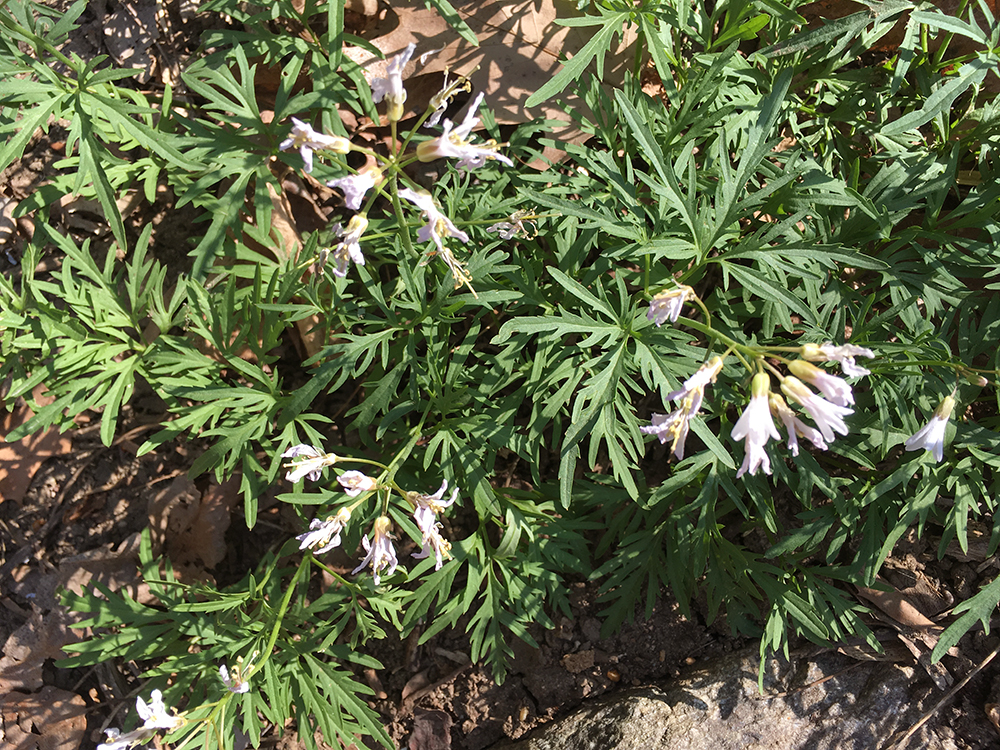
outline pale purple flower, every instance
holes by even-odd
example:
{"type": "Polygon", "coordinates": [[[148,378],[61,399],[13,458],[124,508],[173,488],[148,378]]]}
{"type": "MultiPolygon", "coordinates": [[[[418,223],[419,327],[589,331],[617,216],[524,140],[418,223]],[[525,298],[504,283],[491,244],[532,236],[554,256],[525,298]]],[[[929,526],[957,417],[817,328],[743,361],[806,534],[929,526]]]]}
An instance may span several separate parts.
{"type": "Polygon", "coordinates": [[[475,115],[485,95],[481,91],[470,105],[462,124],[457,127],[448,119],[444,120],[442,136],[417,144],[417,158],[423,162],[429,162],[441,158],[454,158],[459,159],[457,166],[462,169],[474,169],[482,166],[488,161],[495,160],[500,161],[509,166],[513,165],[512,161],[504,155],[498,153],[499,145],[492,139],[481,145],[474,145],[470,142],[471,132],[481,121],[475,115]]]}
{"type": "Polygon", "coordinates": [[[854,357],[861,356],[874,359],[875,353],[870,349],[850,344],[837,346],[830,342],[825,342],[821,345],[807,344],[802,347],[801,354],[805,359],[816,361],[839,361],[843,372],[846,376],[860,377],[871,374],[869,370],[856,364],[854,357]]]}
{"type": "Polygon", "coordinates": [[[665,290],[654,296],[650,303],[647,318],[655,323],[658,327],[668,320],[672,323],[676,323],[680,315],[683,306],[688,300],[696,297],[694,290],[689,286],[679,284],[677,288],[665,290]]]}
{"type": "Polygon", "coordinates": [[[436,493],[429,495],[423,495],[416,493],[408,493],[408,497],[414,506],[413,517],[422,534],[422,550],[412,555],[416,559],[428,558],[433,551],[436,559],[435,570],[439,570],[443,564],[443,557],[449,554],[451,544],[440,535],[441,524],[437,520],[440,513],[456,501],[459,491],[457,487],[453,489],[450,498],[446,501],[441,501],[448,485],[446,479],[436,493]]]}
{"type": "Polygon", "coordinates": [[[344,194],[344,201],[347,208],[355,211],[360,210],[364,198],[368,191],[382,180],[382,172],[376,168],[363,170],[356,174],[346,176],[328,181],[327,185],[332,188],[339,188],[344,194]]]}
{"type": "Polygon", "coordinates": [[[146,704],[141,697],[137,697],[136,710],[143,722],[143,726],[123,735],[118,728],[110,728],[104,731],[109,741],[97,745],[97,750],[125,750],[137,744],[148,742],[156,733],[158,729],[173,730],[184,724],[184,719],[171,714],[169,709],[164,705],[161,691],[155,688],[151,693],[150,703],[146,704]]]}
{"type": "Polygon", "coordinates": [[[835,432],[846,436],[849,431],[843,417],[853,413],[853,409],[834,404],[813,393],[803,382],[794,377],[787,377],[782,380],[781,389],[789,398],[799,403],[806,411],[816,424],[825,442],[829,443],[835,440],[835,432]]]}
{"type": "Polygon", "coordinates": [[[426,221],[425,225],[417,231],[418,240],[423,242],[432,240],[437,248],[429,255],[440,254],[453,276],[455,289],[465,284],[475,293],[471,285],[472,278],[464,266],[443,242],[445,236],[455,237],[466,244],[469,240],[468,235],[456,227],[437,207],[430,193],[419,192],[404,187],[398,194],[421,210],[426,221]]]}
{"type": "Polygon", "coordinates": [[[931,452],[937,462],[941,462],[943,458],[945,431],[955,405],[955,399],[951,396],[947,396],[936,409],[931,419],[919,430],[905,441],[906,450],[913,451],[922,449],[931,452]]]}
{"type": "Polygon", "coordinates": [[[367,217],[362,214],[355,214],[344,229],[340,223],[335,224],[334,231],[342,239],[332,252],[335,261],[334,274],[341,278],[346,277],[351,260],[358,265],[364,265],[365,260],[360,247],[360,239],[368,225],[367,217]]]}
{"type": "Polygon", "coordinates": [[[338,477],[338,481],[348,496],[355,497],[362,493],[373,489],[377,486],[377,482],[372,478],[358,471],[352,470],[343,473],[338,477]]]}
{"type": "Polygon", "coordinates": [[[422,211],[426,224],[418,230],[418,240],[423,241],[432,240],[440,252],[444,252],[443,236],[455,237],[465,244],[469,241],[468,235],[456,227],[451,220],[438,209],[432,196],[428,193],[415,191],[409,188],[399,190],[399,197],[408,201],[422,211]]]}
{"type": "Polygon", "coordinates": [[[284,151],[294,148],[298,149],[303,160],[305,172],[311,173],[313,168],[313,151],[320,150],[328,150],[342,154],[347,153],[350,149],[350,140],[341,136],[330,136],[316,131],[309,125],[292,116],[293,128],[289,136],[279,146],[279,150],[284,151]]]}
{"type": "Polygon", "coordinates": [[[767,474],[771,474],[770,461],[765,448],[768,438],[779,440],[780,435],[775,427],[769,410],[768,399],[770,379],[766,373],[759,373],[754,376],[752,383],[752,393],[750,402],[731,432],[731,437],[735,440],[745,440],[745,459],[737,474],[737,478],[748,472],[753,476],[760,467],[767,474]]]}
{"type": "Polygon", "coordinates": [[[341,541],[341,532],[351,518],[351,511],[345,507],[340,509],[336,515],[324,520],[315,517],[310,523],[309,531],[295,537],[300,543],[300,550],[312,549],[314,555],[321,555],[340,545],[341,541]]]}
{"type": "Polygon", "coordinates": [[[135,745],[148,742],[155,734],[157,730],[140,727],[123,735],[118,728],[109,728],[104,730],[107,737],[108,741],[103,743],[98,744],[96,750],[127,750],[135,745]]]}
{"type": "Polygon", "coordinates": [[[397,121],[403,116],[403,106],[407,96],[403,85],[402,74],[415,51],[416,43],[410,43],[404,50],[388,61],[386,68],[387,78],[378,77],[373,79],[371,83],[372,96],[373,102],[378,103],[385,99],[387,103],[387,117],[392,123],[397,121]]]}
{"type": "Polygon", "coordinates": [[[801,421],[789,407],[781,396],[772,392],[769,396],[769,402],[772,413],[780,419],[788,434],[788,447],[794,457],[799,454],[798,435],[807,438],[817,449],[826,450],[828,446],[819,431],[801,421]]]}
{"type": "Polygon", "coordinates": [[[685,399],[691,397],[696,399],[695,411],[699,410],[704,392],[704,388],[715,381],[723,365],[722,359],[716,356],[701,366],[698,371],[685,381],[680,389],[667,394],[666,399],[671,400],[685,399]]]}
{"type": "MultiPolygon", "coordinates": [[[[450,101],[458,91],[471,91],[471,84],[466,76],[458,76],[454,81],[449,81],[447,68],[445,70],[445,76],[441,90],[430,99],[429,108],[433,108],[433,112],[423,125],[428,128],[436,126],[446,110],[450,101]]],[[[425,59],[429,53],[425,53],[420,59],[422,65],[425,59]]]]}
{"type": "Polygon", "coordinates": [[[372,569],[373,578],[375,585],[379,585],[383,569],[387,575],[391,575],[395,570],[398,564],[396,553],[392,544],[389,532],[391,521],[387,516],[381,516],[375,520],[373,528],[373,538],[371,542],[366,534],[361,542],[367,554],[364,560],[351,574],[356,574],[370,565],[372,569]]]}
{"type": "Polygon", "coordinates": [[[284,468],[289,469],[285,476],[286,480],[294,483],[306,477],[311,481],[316,481],[320,478],[323,467],[335,465],[339,457],[331,453],[324,453],[311,445],[301,444],[293,447],[281,454],[281,458],[290,458],[295,459],[284,464],[284,468]]]}
{"type": "Polygon", "coordinates": [[[508,240],[512,238],[521,231],[522,227],[518,223],[504,222],[499,222],[488,227],[487,227],[486,231],[491,233],[496,232],[501,239],[508,240]]]}
{"type": "Polygon", "coordinates": [[[671,414],[653,414],[650,426],[639,428],[644,434],[656,434],[662,444],[671,441],[671,451],[679,461],[683,459],[686,439],[689,432],[689,420],[698,413],[703,400],[704,388],[710,383],[714,382],[724,363],[720,357],[715,357],[704,365],[684,383],[682,388],[667,395],[667,400],[679,400],[681,405],[671,414]]]}
{"type": "Polygon", "coordinates": [[[137,711],[143,722],[143,729],[161,729],[172,730],[183,724],[184,720],[179,717],[171,715],[168,708],[164,705],[161,690],[154,689],[151,693],[151,698],[148,706],[139,696],[136,706],[137,711]]]}
{"type": "Polygon", "coordinates": [[[249,680],[244,678],[241,667],[239,665],[233,670],[232,676],[225,665],[221,665],[219,671],[221,680],[229,691],[236,694],[243,694],[248,692],[250,688],[249,680]]]}
{"type": "Polygon", "coordinates": [[[822,392],[827,399],[838,406],[845,407],[854,403],[852,388],[846,381],[839,377],[832,375],[804,360],[794,360],[788,364],[789,371],[800,379],[812,385],[822,392]]]}

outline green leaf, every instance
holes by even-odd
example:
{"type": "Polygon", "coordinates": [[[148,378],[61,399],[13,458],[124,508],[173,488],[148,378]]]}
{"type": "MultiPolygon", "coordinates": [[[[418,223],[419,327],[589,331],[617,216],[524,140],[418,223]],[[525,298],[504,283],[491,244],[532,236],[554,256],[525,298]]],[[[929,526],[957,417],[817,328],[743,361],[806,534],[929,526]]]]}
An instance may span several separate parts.
{"type": "Polygon", "coordinates": [[[475,33],[448,0],[425,0],[426,5],[433,7],[465,41],[475,47],[479,47],[479,42],[475,33]]]}
{"type": "Polygon", "coordinates": [[[958,604],[953,610],[953,614],[965,613],[947,627],[940,637],[932,652],[931,656],[932,662],[938,662],[977,622],[981,622],[986,633],[989,634],[991,620],[1000,602],[1000,575],[989,584],[972,597],[958,604]]]}
{"type": "Polygon", "coordinates": [[[612,38],[616,32],[620,33],[624,22],[630,14],[626,11],[606,15],[602,22],[603,26],[584,46],[577,54],[567,61],[559,72],[526,100],[525,107],[529,108],[539,105],[562,91],[581,76],[592,60],[599,55],[603,56],[610,48],[612,38]]]}
{"type": "Polygon", "coordinates": [[[887,124],[882,128],[881,133],[886,136],[899,135],[918,128],[940,115],[950,112],[954,101],[969,88],[981,84],[988,72],[996,69],[997,63],[996,58],[976,58],[960,68],[955,76],[950,78],[937,87],[925,101],[920,109],[909,113],[887,124]]]}

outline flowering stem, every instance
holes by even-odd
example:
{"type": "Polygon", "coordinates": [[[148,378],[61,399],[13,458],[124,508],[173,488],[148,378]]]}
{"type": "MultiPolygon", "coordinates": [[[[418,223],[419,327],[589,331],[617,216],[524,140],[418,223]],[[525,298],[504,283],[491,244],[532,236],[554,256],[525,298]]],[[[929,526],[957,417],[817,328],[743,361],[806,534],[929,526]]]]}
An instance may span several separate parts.
{"type": "Polygon", "coordinates": [[[751,373],[755,372],[755,368],[744,358],[743,352],[755,360],[758,356],[754,348],[739,344],[739,343],[708,325],[686,318],[682,318],[684,324],[712,338],[720,341],[725,344],[728,348],[744,365],[751,373]]]}
{"type": "MultiPolygon", "coordinates": [[[[398,193],[398,180],[394,178],[390,180],[390,192],[393,205],[393,209],[400,223],[405,226],[405,221],[403,212],[398,193]]],[[[400,232],[404,248],[409,255],[418,255],[413,247],[409,229],[407,226],[406,231],[400,232]]]]}
{"type": "Polygon", "coordinates": [[[273,627],[267,643],[263,651],[263,658],[246,674],[247,679],[253,674],[261,670],[272,654],[276,642],[281,629],[281,625],[290,603],[291,598],[303,573],[309,567],[311,556],[304,556],[292,579],[287,586],[284,596],[279,607],[273,627]]]}

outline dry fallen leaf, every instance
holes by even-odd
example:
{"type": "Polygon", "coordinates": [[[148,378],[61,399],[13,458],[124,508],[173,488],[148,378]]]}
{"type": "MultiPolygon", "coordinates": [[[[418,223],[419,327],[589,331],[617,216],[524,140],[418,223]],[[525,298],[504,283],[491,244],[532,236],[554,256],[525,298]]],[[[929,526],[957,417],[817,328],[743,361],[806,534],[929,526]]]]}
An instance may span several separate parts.
{"type": "Polygon", "coordinates": [[[103,29],[106,46],[118,63],[125,67],[141,68],[144,72],[138,77],[141,82],[148,81],[152,58],[149,51],[159,35],[156,19],[158,4],[157,0],[126,0],[119,4],[115,11],[103,18],[103,29]]]}
{"type": "Polygon", "coordinates": [[[451,746],[450,730],[452,725],[452,717],[444,711],[418,709],[414,714],[413,730],[409,740],[409,750],[450,750],[451,746]]]}
{"type": "Polygon", "coordinates": [[[915,630],[928,629],[936,627],[935,623],[925,616],[904,596],[896,590],[885,591],[862,587],[858,587],[858,594],[865,598],[898,623],[915,630]]]}
{"type": "MultiPolygon", "coordinates": [[[[555,0],[491,0],[463,5],[456,10],[478,37],[478,48],[463,40],[436,11],[429,9],[422,0],[398,0],[370,31],[372,44],[388,57],[395,55],[412,42],[417,45],[416,53],[404,72],[404,79],[449,70],[454,75],[467,75],[476,91],[486,93],[486,106],[492,109],[498,123],[522,123],[537,117],[566,121],[570,118],[550,101],[527,111],[523,102],[561,69],[560,56],[572,57],[592,38],[594,27],[567,27],[553,24],[557,17],[565,17],[571,10],[570,3],[559,3],[558,10],[555,0]],[[420,56],[438,50],[422,63],[420,56]]],[[[635,30],[629,27],[604,63],[604,81],[613,86],[622,81],[630,56],[626,51],[636,39],[635,30]]],[[[363,67],[368,78],[384,76],[386,63],[362,48],[348,47],[344,53],[363,67]]],[[[562,139],[581,138],[578,130],[568,127],[554,132],[562,139]]],[[[559,98],[575,106],[583,104],[568,88],[559,98]]],[[[426,104],[410,92],[408,106],[422,107],[426,104]]]]}
{"type": "Polygon", "coordinates": [[[16,689],[36,690],[43,685],[42,668],[46,660],[64,658],[62,646],[79,639],[68,626],[64,613],[50,613],[43,617],[37,609],[26,622],[10,635],[3,647],[3,655],[0,659],[0,695],[16,689]]]}
{"type": "Polygon", "coordinates": [[[1000,704],[992,703],[986,703],[984,709],[988,718],[997,731],[1000,732],[1000,704]]]}
{"type": "Polygon", "coordinates": [[[187,476],[180,476],[153,498],[149,505],[149,522],[154,548],[162,550],[181,572],[184,566],[194,567],[189,573],[201,578],[200,568],[211,569],[225,557],[225,533],[229,526],[232,507],[235,503],[240,480],[237,476],[220,485],[214,485],[203,494],[187,476]]]}
{"type": "Polygon", "coordinates": [[[45,686],[40,692],[28,695],[18,692],[10,692],[0,700],[0,719],[2,725],[5,750],[76,750],[82,742],[86,728],[86,706],[82,696],[50,686],[45,686]]]}
{"type": "MultiPolygon", "coordinates": [[[[72,451],[72,442],[69,436],[61,433],[54,427],[44,432],[30,435],[17,442],[0,444],[0,501],[8,500],[21,503],[35,473],[45,460],[54,455],[62,455],[72,451]]],[[[33,413],[25,404],[12,412],[3,414],[0,420],[0,434],[6,435],[32,417],[33,413]]],[[[44,403],[44,387],[39,386],[32,395],[36,402],[44,403]]]]}

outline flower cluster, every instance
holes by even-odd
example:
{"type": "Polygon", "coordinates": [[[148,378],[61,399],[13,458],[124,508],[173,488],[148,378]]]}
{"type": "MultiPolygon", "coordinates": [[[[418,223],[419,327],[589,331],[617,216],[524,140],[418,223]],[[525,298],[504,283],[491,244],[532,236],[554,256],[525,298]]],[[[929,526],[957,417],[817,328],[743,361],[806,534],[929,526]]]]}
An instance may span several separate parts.
{"type": "MultiPolygon", "coordinates": [[[[310,522],[309,530],[297,536],[300,550],[311,550],[314,555],[321,555],[341,545],[343,531],[350,521],[356,508],[367,499],[369,493],[399,489],[391,480],[386,484],[357,470],[347,470],[337,476],[337,482],[349,498],[358,498],[352,505],[341,507],[336,514],[325,519],[315,518],[310,522]]],[[[412,510],[413,518],[421,534],[422,550],[412,555],[415,559],[424,559],[433,554],[436,562],[435,570],[441,569],[445,557],[449,556],[451,545],[440,533],[441,526],[438,519],[443,510],[454,504],[459,494],[459,489],[454,487],[448,500],[443,499],[449,483],[445,480],[434,494],[399,491],[412,510]]],[[[366,556],[352,574],[357,574],[367,568],[371,569],[375,585],[379,585],[383,575],[392,575],[399,563],[393,543],[391,519],[383,512],[375,521],[370,535],[366,534],[361,541],[366,556]]],[[[351,460],[337,456],[310,445],[297,445],[281,455],[300,459],[285,465],[288,470],[286,480],[297,481],[306,475],[312,481],[318,480],[324,467],[351,460]]],[[[223,681],[230,687],[228,674],[223,674],[223,681]]],[[[240,685],[238,671],[235,684],[240,685]]]]}
{"type": "Polygon", "coordinates": [[[145,743],[152,739],[159,730],[171,731],[181,726],[184,722],[183,718],[173,715],[163,702],[162,693],[158,690],[152,690],[149,705],[141,697],[137,698],[136,710],[143,722],[141,726],[123,735],[118,728],[111,728],[104,730],[108,741],[98,745],[96,750],[125,750],[139,744],[145,743]]]}
{"type": "MultiPolygon", "coordinates": [[[[772,367],[768,366],[780,380],[780,388],[789,401],[771,390],[771,376],[761,368],[753,377],[749,404],[731,431],[732,439],[744,442],[745,458],[737,473],[738,478],[762,470],[767,474],[771,474],[771,463],[765,446],[770,439],[781,440],[773,418],[778,419],[787,432],[789,449],[793,455],[799,455],[798,437],[806,437],[817,449],[824,450],[839,435],[848,435],[845,417],[853,413],[854,396],[850,385],[841,378],[830,374],[808,361],[839,361],[846,372],[868,372],[854,363],[854,356],[874,357],[872,350],[852,345],[838,346],[827,343],[801,347],[799,352],[804,358],[785,362],[790,375],[783,375],[772,367]],[[788,403],[797,404],[814,423],[815,427],[799,418],[788,403]]],[[[662,443],[672,440],[671,451],[678,459],[682,459],[690,421],[701,407],[705,386],[714,381],[722,368],[723,358],[715,357],[704,365],[675,392],[668,394],[667,399],[679,401],[679,408],[667,415],[653,414],[650,426],[641,428],[643,432],[657,435],[662,443]]],[[[648,316],[658,324],[678,318],[682,305],[695,294],[689,287],[682,286],[655,296],[648,316]]]]}
{"type": "MultiPolygon", "coordinates": [[[[442,213],[432,196],[411,186],[399,187],[399,181],[410,182],[398,167],[412,160],[412,154],[393,153],[389,156],[383,156],[367,148],[353,145],[349,139],[319,132],[298,118],[292,118],[292,129],[288,137],[279,144],[280,151],[299,150],[306,173],[312,173],[315,155],[342,155],[354,150],[368,155],[369,164],[362,169],[327,181],[328,186],[342,191],[345,206],[356,213],[344,226],[338,222],[333,228],[338,241],[333,247],[320,248],[312,268],[320,275],[332,255],[335,276],[345,277],[351,264],[364,265],[365,259],[361,247],[361,239],[368,226],[365,202],[373,189],[383,190],[382,182],[393,182],[392,190],[422,213],[426,223],[418,231],[418,241],[434,243],[424,262],[436,256],[441,258],[452,275],[456,289],[466,284],[475,296],[468,270],[444,241],[451,237],[468,244],[470,238],[442,213]]],[[[477,114],[485,96],[481,93],[473,99],[460,125],[444,118],[441,135],[418,143],[414,154],[419,161],[428,162],[443,158],[456,159],[459,170],[475,169],[493,160],[512,167],[513,161],[499,152],[500,144],[493,140],[476,142],[472,132],[482,123],[477,114]]],[[[387,62],[385,76],[371,80],[372,101],[384,104],[394,139],[396,135],[396,125],[403,116],[407,95],[402,74],[415,54],[416,44],[411,44],[387,62]]],[[[430,100],[426,115],[427,125],[436,125],[452,96],[459,91],[471,88],[468,79],[461,77],[449,82],[446,74],[444,88],[430,100]]],[[[505,228],[503,223],[493,226],[508,237],[524,228],[519,219],[505,228]]]]}
{"type": "Polygon", "coordinates": [[[704,396],[704,390],[707,385],[714,383],[723,365],[722,357],[714,357],[706,363],[691,377],[683,384],[682,388],[668,394],[666,399],[680,402],[680,406],[669,414],[653,414],[651,426],[640,428],[645,434],[656,434],[662,444],[671,441],[671,451],[679,460],[683,459],[686,439],[689,431],[690,419],[699,412],[704,396]]]}

